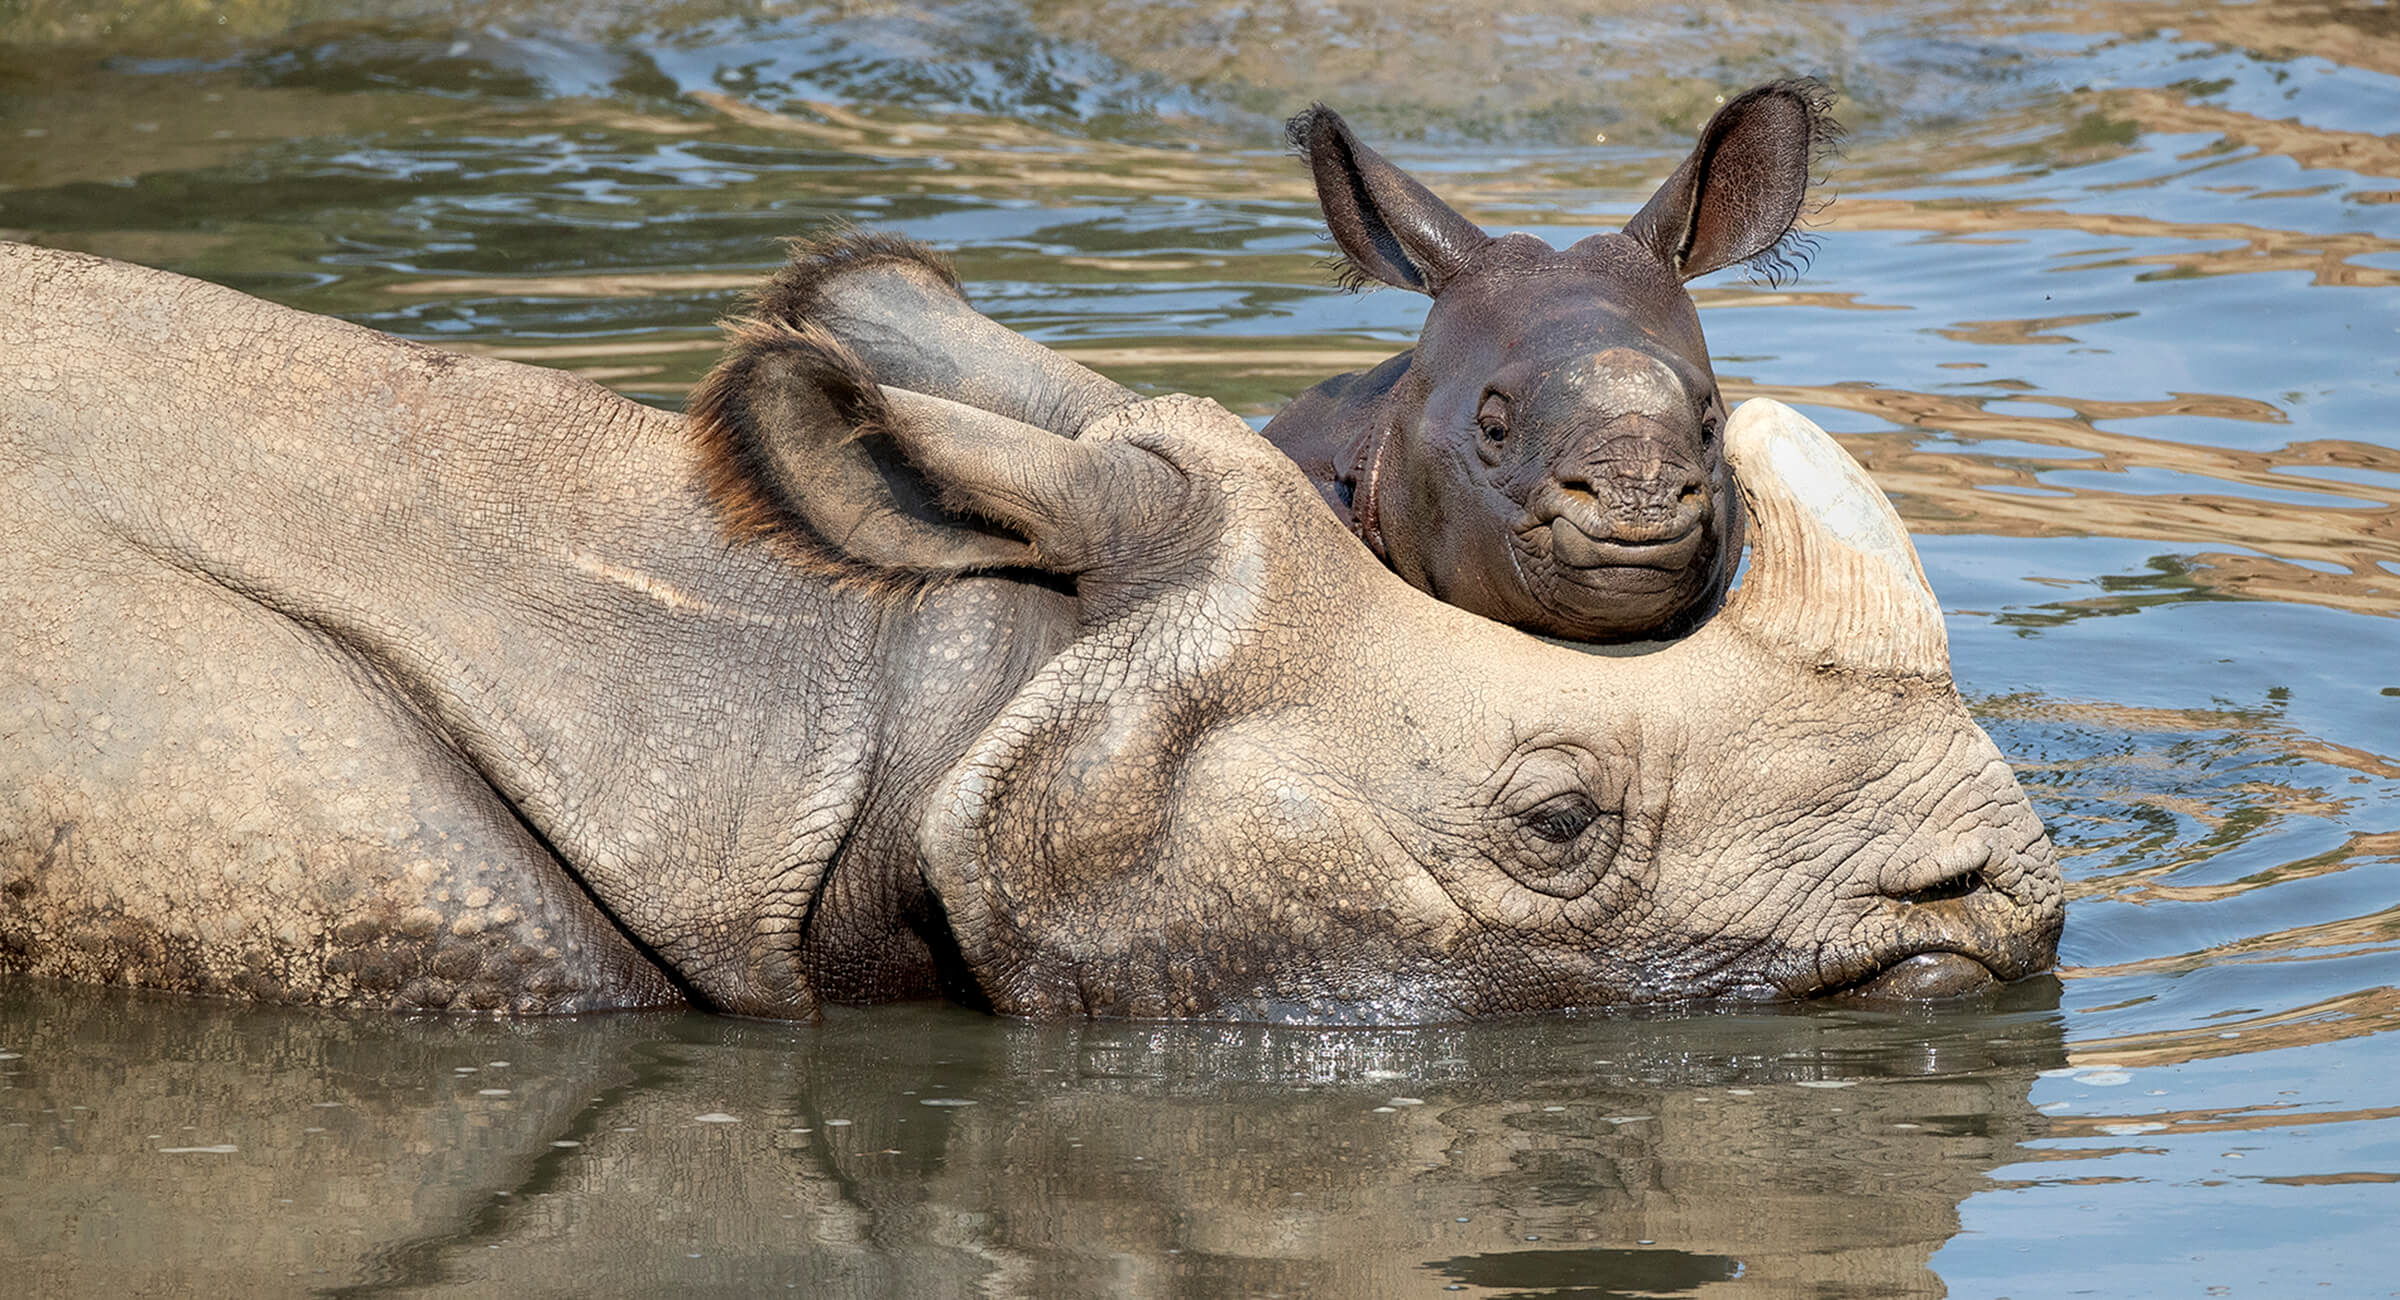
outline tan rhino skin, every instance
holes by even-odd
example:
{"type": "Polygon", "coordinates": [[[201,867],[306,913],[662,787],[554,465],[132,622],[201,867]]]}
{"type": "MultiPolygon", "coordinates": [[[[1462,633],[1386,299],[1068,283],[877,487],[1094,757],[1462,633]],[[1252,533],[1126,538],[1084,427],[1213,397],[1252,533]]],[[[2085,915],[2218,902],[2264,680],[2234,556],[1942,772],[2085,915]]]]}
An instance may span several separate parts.
{"type": "Polygon", "coordinates": [[[1830,440],[1783,407],[1752,403],[1726,429],[1754,524],[1751,574],[1717,618],[1684,640],[1596,654],[1539,641],[1413,591],[1348,535],[1297,468],[1220,407],[1190,398],[1085,403],[1082,427],[1059,431],[807,365],[747,334],[716,389],[748,402],[747,453],[566,374],[448,354],[171,275],[56,250],[0,248],[0,802],[0,970],[317,1004],[559,1011],[679,1002],[768,1017],[939,991],[1015,1014],[1417,1021],[1690,997],[1803,997],[1861,984],[1920,954],[1955,976],[1909,987],[1942,993],[2047,967],[2062,916],[2055,855],[2021,789],[1950,684],[1939,612],[1889,506],[1830,440]]]}

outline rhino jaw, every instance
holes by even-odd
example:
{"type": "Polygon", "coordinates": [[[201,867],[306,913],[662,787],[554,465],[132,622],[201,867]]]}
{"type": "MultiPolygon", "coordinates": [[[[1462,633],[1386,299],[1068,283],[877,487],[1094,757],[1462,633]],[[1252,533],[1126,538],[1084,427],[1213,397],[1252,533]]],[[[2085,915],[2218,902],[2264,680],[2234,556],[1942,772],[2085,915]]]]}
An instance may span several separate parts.
{"type": "Polygon", "coordinates": [[[1610,536],[1595,536],[1562,514],[1553,518],[1548,525],[1551,558],[1562,568],[1571,571],[1609,570],[1627,568],[1662,570],[1678,575],[1694,563],[1707,540],[1701,524],[1696,520],[1679,535],[1655,540],[1626,541],[1610,536]]]}
{"type": "Polygon", "coordinates": [[[1998,977],[1983,962],[1962,953],[1943,951],[1918,953],[1901,960],[1841,992],[1861,999],[1918,1001],[1950,998],[1983,991],[1999,984],[1998,977]]]}

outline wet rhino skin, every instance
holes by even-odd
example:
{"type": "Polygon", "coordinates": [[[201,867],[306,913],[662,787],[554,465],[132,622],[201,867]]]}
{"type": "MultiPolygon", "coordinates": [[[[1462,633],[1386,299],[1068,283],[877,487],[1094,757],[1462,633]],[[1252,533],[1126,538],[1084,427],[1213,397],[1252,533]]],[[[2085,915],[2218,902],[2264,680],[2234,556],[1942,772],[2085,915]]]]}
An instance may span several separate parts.
{"type": "Polygon", "coordinates": [[[1680,642],[1604,656],[1544,643],[1414,591],[1355,544],[1293,463],[1210,402],[1131,397],[965,310],[938,258],[867,236],[806,248],[761,298],[686,419],[633,404],[568,374],[446,353],[174,275],[75,254],[0,243],[0,775],[0,972],[275,1001],[534,1013],[687,1003],[754,1016],[809,1017],[825,1004],[942,994],[1011,1014],[1401,1021],[1701,997],[1805,997],[1858,985],[1920,953],[1956,953],[2005,980],[2051,962],[2062,898],[2052,850],[2022,790],[1951,688],[1939,615],[1890,508],[1829,438],[1773,403],[1737,411],[1725,435],[1755,521],[1751,575],[1717,619],[1680,642]]]}

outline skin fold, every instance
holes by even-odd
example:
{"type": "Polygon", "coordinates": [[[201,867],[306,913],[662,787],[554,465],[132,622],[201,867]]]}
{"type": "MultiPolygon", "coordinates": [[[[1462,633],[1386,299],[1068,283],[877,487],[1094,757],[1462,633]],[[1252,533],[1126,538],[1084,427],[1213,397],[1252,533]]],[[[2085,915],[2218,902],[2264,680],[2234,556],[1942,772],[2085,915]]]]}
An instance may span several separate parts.
{"type": "Polygon", "coordinates": [[[2015,779],[1951,687],[1940,616],[1890,507],[1834,443],[1785,407],[1746,405],[1724,432],[1753,519],[1750,575],[1717,618],[1675,643],[1603,652],[1550,644],[1429,598],[1361,548],[1295,464],[1218,406],[1183,396],[1139,401],[973,314],[938,261],[898,241],[860,236],[807,248],[758,298],[686,418],[641,407],[564,373],[445,353],[173,275],[70,253],[0,244],[0,600],[0,971],[285,1002],[550,1012],[685,1002],[739,1014],[807,1018],[825,1003],[945,995],[1006,1013],[1395,1022],[1702,997],[1795,998],[1860,987],[1927,953],[1950,974],[1910,993],[1952,993],[2051,964],[2063,900],[2053,850],[2015,779]]]}

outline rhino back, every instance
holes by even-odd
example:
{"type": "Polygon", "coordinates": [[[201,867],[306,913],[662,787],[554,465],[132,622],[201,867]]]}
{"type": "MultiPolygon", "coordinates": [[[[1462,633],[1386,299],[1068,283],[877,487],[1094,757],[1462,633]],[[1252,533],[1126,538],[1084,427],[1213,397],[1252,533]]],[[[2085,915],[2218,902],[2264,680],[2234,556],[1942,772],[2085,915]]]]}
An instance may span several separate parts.
{"type": "MultiPolygon", "coordinates": [[[[771,548],[725,537],[680,421],[563,374],[439,352],[182,278],[48,250],[0,246],[0,465],[13,489],[0,506],[0,598],[25,614],[1,633],[0,966],[26,972],[315,1001],[566,1009],[673,999],[678,986],[724,1008],[790,1015],[814,1005],[801,951],[818,894],[846,842],[856,851],[837,933],[888,929],[903,900],[880,882],[886,836],[856,835],[878,772],[935,766],[946,728],[887,725],[889,610],[783,569],[771,548]]],[[[887,821],[905,821],[905,798],[883,799],[887,821]]]]}

